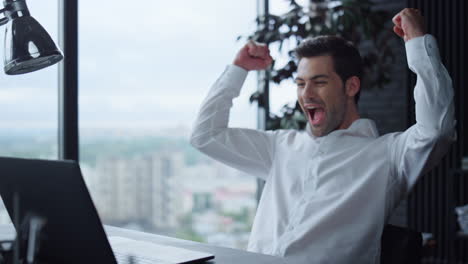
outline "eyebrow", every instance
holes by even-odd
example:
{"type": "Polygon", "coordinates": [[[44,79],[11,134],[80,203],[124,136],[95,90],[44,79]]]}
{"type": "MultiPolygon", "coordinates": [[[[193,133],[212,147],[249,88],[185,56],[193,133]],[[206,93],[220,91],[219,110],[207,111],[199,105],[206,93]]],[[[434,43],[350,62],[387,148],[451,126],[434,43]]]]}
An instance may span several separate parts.
{"type": "MultiPolygon", "coordinates": [[[[315,75],[309,78],[309,80],[313,80],[311,81],[321,78],[331,78],[327,75],[323,74],[318,74],[320,75],[315,75]]],[[[299,81],[303,81],[305,80],[299,77],[296,77],[294,80],[295,82],[299,81]]]]}

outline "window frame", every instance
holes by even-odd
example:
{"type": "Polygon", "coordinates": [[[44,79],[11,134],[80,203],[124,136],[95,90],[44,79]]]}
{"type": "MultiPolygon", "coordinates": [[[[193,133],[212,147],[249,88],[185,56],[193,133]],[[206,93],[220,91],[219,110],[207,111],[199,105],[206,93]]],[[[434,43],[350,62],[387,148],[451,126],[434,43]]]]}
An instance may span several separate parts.
{"type": "Polygon", "coordinates": [[[78,120],[78,0],[59,0],[59,44],[64,54],[64,60],[59,64],[58,78],[59,82],[58,89],[59,98],[58,125],[58,158],[61,160],[70,160],[79,161],[79,140],[78,133],[79,129],[78,120]]]}

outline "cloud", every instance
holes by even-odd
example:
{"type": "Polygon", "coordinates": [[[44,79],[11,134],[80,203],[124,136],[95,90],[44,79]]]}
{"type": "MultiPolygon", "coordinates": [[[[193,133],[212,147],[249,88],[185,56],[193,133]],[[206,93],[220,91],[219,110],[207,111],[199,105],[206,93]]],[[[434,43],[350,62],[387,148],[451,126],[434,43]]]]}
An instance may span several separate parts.
{"type": "MultiPolygon", "coordinates": [[[[79,93],[80,125],[84,126],[93,124],[106,123],[118,126],[126,123],[145,122],[175,123],[191,124],[200,105],[209,88],[223,70],[227,64],[231,63],[237,51],[244,43],[235,41],[237,36],[251,32],[255,26],[256,2],[251,0],[225,1],[211,0],[189,1],[145,1],[136,3],[120,0],[113,1],[79,1],[79,93]]],[[[57,85],[58,81],[57,66],[30,74],[12,77],[0,76],[0,123],[5,127],[21,124],[35,126],[49,126],[57,120],[57,85]]],[[[234,125],[255,127],[255,108],[248,103],[249,96],[256,89],[255,74],[251,74],[251,79],[243,90],[240,98],[235,100],[235,107],[232,113],[234,125]]],[[[50,32],[53,38],[57,41],[58,7],[55,0],[28,1],[32,15],[50,32]]]]}

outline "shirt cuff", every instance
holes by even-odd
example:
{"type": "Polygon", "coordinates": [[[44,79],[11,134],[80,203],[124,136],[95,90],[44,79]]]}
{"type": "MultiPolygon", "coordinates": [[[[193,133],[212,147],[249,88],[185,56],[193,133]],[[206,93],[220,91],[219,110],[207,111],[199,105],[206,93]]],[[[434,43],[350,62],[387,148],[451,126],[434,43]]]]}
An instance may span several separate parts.
{"type": "Polygon", "coordinates": [[[431,34],[426,34],[426,35],[414,38],[406,42],[405,45],[407,56],[408,64],[410,67],[419,61],[424,60],[429,57],[432,57],[440,61],[440,57],[437,42],[435,38],[431,34]]]}
{"type": "Polygon", "coordinates": [[[240,93],[240,91],[245,80],[248,74],[248,71],[238,66],[231,64],[226,67],[226,68],[222,76],[222,83],[221,87],[224,87],[228,89],[232,94],[232,95],[237,97],[240,93]]]}
{"type": "Polygon", "coordinates": [[[228,65],[226,70],[227,78],[229,78],[231,81],[236,82],[240,81],[242,82],[241,85],[245,80],[247,76],[248,72],[248,71],[243,68],[233,64],[229,64],[231,65],[228,65]]]}

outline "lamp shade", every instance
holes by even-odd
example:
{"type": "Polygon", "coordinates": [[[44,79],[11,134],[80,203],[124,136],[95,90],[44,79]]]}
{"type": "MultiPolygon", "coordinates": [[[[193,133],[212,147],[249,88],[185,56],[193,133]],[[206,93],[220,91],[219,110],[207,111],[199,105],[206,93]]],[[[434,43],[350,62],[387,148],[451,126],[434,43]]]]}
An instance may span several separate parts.
{"type": "Polygon", "coordinates": [[[26,73],[38,70],[52,65],[63,59],[62,53],[46,31],[32,16],[17,16],[10,19],[6,26],[5,38],[4,67],[5,74],[13,75],[26,73]]]}

